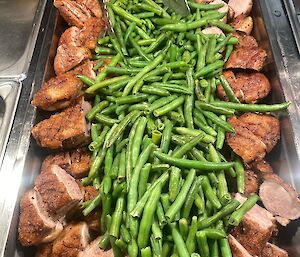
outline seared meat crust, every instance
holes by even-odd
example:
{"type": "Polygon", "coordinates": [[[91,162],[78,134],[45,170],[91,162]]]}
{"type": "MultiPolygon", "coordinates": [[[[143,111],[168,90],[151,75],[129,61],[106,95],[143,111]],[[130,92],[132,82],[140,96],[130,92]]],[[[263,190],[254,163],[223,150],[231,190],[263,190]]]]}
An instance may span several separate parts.
{"type": "Polygon", "coordinates": [[[233,51],[225,65],[226,70],[227,69],[249,69],[257,71],[261,71],[262,69],[267,56],[267,54],[265,50],[259,47],[255,48],[240,48],[236,49],[233,51]]]}
{"type": "Polygon", "coordinates": [[[105,251],[99,248],[99,242],[101,238],[99,237],[98,237],[87,246],[84,251],[79,254],[78,257],[100,257],[98,256],[105,257],[114,257],[114,255],[112,249],[105,251]]]}
{"type": "Polygon", "coordinates": [[[245,124],[246,124],[247,128],[255,135],[265,144],[267,148],[267,152],[270,152],[274,147],[277,143],[280,137],[280,124],[278,119],[271,115],[264,114],[246,113],[239,117],[239,120],[245,124]]]}
{"type": "Polygon", "coordinates": [[[247,251],[233,236],[229,234],[228,237],[228,239],[232,253],[232,256],[235,257],[252,257],[247,251]]]}
{"type": "Polygon", "coordinates": [[[235,133],[226,133],[226,141],[227,143],[237,155],[241,156],[243,160],[247,163],[256,160],[261,160],[265,157],[266,147],[264,143],[248,129],[246,124],[242,122],[236,117],[231,117],[228,121],[235,129],[235,133]]]}
{"type": "MultiPolygon", "coordinates": [[[[268,95],[271,90],[271,87],[269,81],[264,74],[256,72],[252,73],[240,72],[235,74],[231,71],[225,71],[223,75],[225,77],[237,98],[242,102],[249,103],[254,103],[264,98],[268,95]]],[[[219,96],[222,100],[228,101],[226,94],[221,85],[217,85],[217,92],[219,96]]]]}
{"type": "Polygon", "coordinates": [[[269,243],[268,242],[262,252],[261,257],[288,257],[288,253],[284,250],[280,248],[273,244],[269,243]]]}
{"type": "Polygon", "coordinates": [[[249,170],[245,170],[245,192],[244,190],[245,195],[249,195],[253,193],[257,193],[258,192],[259,184],[258,178],[256,174],[253,171],[249,170]]]}
{"type": "Polygon", "coordinates": [[[30,190],[23,196],[20,204],[21,212],[18,225],[19,239],[20,243],[24,246],[29,246],[36,245],[53,241],[61,232],[63,229],[62,224],[58,221],[54,221],[49,215],[42,207],[42,203],[39,195],[35,190],[30,190]]]}
{"type": "Polygon", "coordinates": [[[89,141],[89,137],[87,125],[85,120],[85,116],[86,112],[90,109],[90,105],[81,99],[79,103],[66,109],[60,113],[52,115],[49,119],[46,119],[35,125],[32,130],[32,134],[35,139],[40,146],[52,149],[66,148],[70,148],[82,145],[89,141]]]}
{"type": "Polygon", "coordinates": [[[31,103],[35,106],[45,110],[52,111],[56,110],[63,109],[71,105],[77,98],[83,94],[83,90],[82,89],[84,85],[80,80],[73,75],[69,74],[63,74],[52,78],[42,85],[41,89],[36,93],[31,103]]]}
{"type": "Polygon", "coordinates": [[[251,16],[247,16],[243,14],[242,14],[237,17],[231,22],[230,21],[230,25],[238,31],[246,33],[246,35],[250,35],[252,31],[253,27],[253,20],[251,16]]]}
{"type": "Polygon", "coordinates": [[[83,199],[83,195],[81,191],[74,178],[72,177],[57,165],[52,165],[36,178],[35,184],[35,188],[40,195],[43,202],[43,206],[46,211],[52,216],[58,219],[63,216],[69,211],[73,208],[83,199]]]}

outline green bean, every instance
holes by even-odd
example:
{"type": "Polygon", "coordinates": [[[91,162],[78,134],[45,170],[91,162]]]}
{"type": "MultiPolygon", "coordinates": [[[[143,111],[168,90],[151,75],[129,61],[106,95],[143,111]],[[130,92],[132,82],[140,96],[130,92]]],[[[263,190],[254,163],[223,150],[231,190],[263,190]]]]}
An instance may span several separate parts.
{"type": "Polygon", "coordinates": [[[162,249],[162,257],[166,257],[170,256],[171,246],[172,245],[168,242],[164,242],[162,249]]]}
{"type": "Polygon", "coordinates": [[[110,54],[112,55],[117,53],[112,49],[108,47],[98,46],[95,48],[95,52],[98,54],[105,54],[110,55],[110,54]]]}
{"type": "Polygon", "coordinates": [[[184,155],[185,154],[193,149],[204,137],[202,134],[200,134],[192,138],[187,142],[179,147],[178,149],[174,150],[171,156],[175,158],[182,158],[184,155]]]}
{"type": "Polygon", "coordinates": [[[130,214],[133,217],[140,217],[141,214],[148,199],[151,193],[156,186],[157,184],[161,183],[162,187],[167,180],[168,180],[169,176],[168,172],[164,173],[154,182],[151,185],[144,194],[140,200],[139,200],[130,214]]]}
{"type": "Polygon", "coordinates": [[[213,63],[209,64],[206,66],[197,71],[194,75],[195,78],[202,77],[218,69],[223,67],[224,66],[224,62],[220,60],[218,60],[213,63]]]}
{"type": "Polygon", "coordinates": [[[160,173],[165,171],[169,169],[170,167],[170,165],[168,164],[156,163],[158,164],[152,164],[151,167],[151,171],[154,172],[160,172],[160,173]]]}
{"type": "Polygon", "coordinates": [[[148,116],[147,125],[147,129],[149,134],[152,134],[153,131],[157,129],[157,128],[153,119],[149,117],[148,116]]]}
{"type": "Polygon", "coordinates": [[[168,90],[161,88],[154,87],[150,86],[143,86],[142,88],[142,92],[148,94],[152,94],[162,96],[169,96],[170,94],[168,90]]]}
{"type": "Polygon", "coordinates": [[[130,243],[131,239],[131,237],[130,233],[124,224],[123,223],[120,227],[120,233],[122,238],[126,243],[130,243]]]}
{"type": "Polygon", "coordinates": [[[108,4],[107,6],[111,7],[115,13],[116,12],[119,15],[128,20],[128,21],[135,22],[137,25],[142,26],[144,23],[144,21],[134,16],[125,10],[121,8],[121,7],[114,4],[108,4]]]}
{"type": "Polygon", "coordinates": [[[123,96],[127,96],[131,91],[134,85],[144,76],[149,72],[155,68],[156,68],[157,65],[161,63],[164,58],[165,54],[163,53],[159,55],[139,72],[136,76],[132,78],[128,84],[126,86],[123,92],[123,96]]]}
{"type": "Polygon", "coordinates": [[[186,246],[190,254],[192,254],[195,250],[196,246],[195,241],[197,229],[197,216],[193,216],[192,219],[190,228],[188,232],[188,236],[186,242],[186,246]]]}
{"type": "Polygon", "coordinates": [[[229,101],[235,103],[239,103],[239,101],[237,97],[235,95],[232,89],[227,81],[223,75],[221,75],[220,78],[221,84],[225,92],[227,97],[228,97],[229,101]]]}
{"type": "Polygon", "coordinates": [[[151,44],[146,50],[145,52],[148,54],[153,52],[166,38],[166,34],[164,33],[160,35],[159,35],[156,40],[156,41],[151,44]]]}
{"type": "Polygon", "coordinates": [[[101,124],[92,124],[91,127],[91,137],[92,141],[95,141],[99,136],[99,131],[101,127],[101,124]]]}
{"type": "Polygon", "coordinates": [[[138,94],[136,95],[131,95],[118,97],[116,100],[116,102],[118,105],[127,104],[138,103],[143,101],[147,99],[148,97],[148,95],[144,94],[138,94]]]}
{"type": "Polygon", "coordinates": [[[99,191],[99,193],[89,204],[82,212],[84,216],[86,216],[91,213],[94,209],[98,207],[100,203],[102,198],[102,195],[99,191]]]}
{"type": "MultiPolygon", "coordinates": [[[[125,67],[127,68],[119,67],[107,67],[106,70],[108,74],[121,75],[129,75],[136,74],[142,69],[138,68],[129,68],[125,67]]],[[[102,84],[106,82],[107,81],[102,81],[102,84]]],[[[117,82],[119,82],[118,80],[117,82]]]]}
{"type": "Polygon", "coordinates": [[[230,201],[230,202],[217,212],[211,216],[204,219],[198,221],[198,229],[203,229],[208,227],[225,217],[229,215],[231,213],[236,210],[236,209],[240,204],[240,202],[236,200],[235,200],[230,201]]]}
{"type": "Polygon", "coordinates": [[[161,203],[162,202],[158,202],[156,212],[157,217],[159,222],[159,226],[162,228],[163,226],[167,224],[167,223],[164,213],[163,207],[161,203]]]}
{"type": "Polygon", "coordinates": [[[218,27],[222,30],[226,32],[231,33],[235,31],[235,29],[229,25],[221,21],[217,20],[209,20],[209,24],[213,26],[217,26],[218,27]]]}
{"type": "Polygon", "coordinates": [[[194,168],[200,170],[205,170],[209,171],[214,170],[221,170],[226,169],[233,166],[233,163],[229,162],[225,163],[220,163],[218,164],[210,162],[198,161],[188,160],[184,159],[174,158],[162,153],[155,151],[154,154],[157,157],[161,160],[165,162],[178,167],[190,169],[190,168],[194,168]]]}
{"type": "Polygon", "coordinates": [[[187,219],[189,218],[192,207],[197,193],[199,189],[200,181],[199,179],[196,179],[193,183],[186,197],[185,203],[184,204],[182,212],[182,217],[186,218],[187,219]]]}
{"type": "Polygon", "coordinates": [[[188,222],[186,218],[181,218],[178,223],[179,223],[179,231],[185,241],[187,239],[189,227],[188,226],[188,222]]]}
{"type": "Polygon", "coordinates": [[[78,78],[85,84],[89,86],[92,86],[95,82],[91,79],[88,77],[84,75],[77,75],[77,79],[78,78]]]}
{"type": "Polygon", "coordinates": [[[143,214],[141,221],[140,226],[138,237],[138,246],[141,248],[145,248],[149,239],[149,235],[151,227],[151,224],[153,220],[156,208],[157,205],[160,197],[161,191],[161,184],[159,183],[153,190],[151,193],[149,198],[146,204],[144,209],[143,214]]]}
{"type": "Polygon", "coordinates": [[[160,142],[162,134],[159,130],[153,130],[152,133],[152,142],[156,145],[158,145],[160,142]]]}
{"type": "Polygon", "coordinates": [[[220,126],[226,130],[226,131],[233,132],[235,131],[233,127],[228,123],[222,119],[217,116],[217,115],[212,112],[206,111],[202,111],[203,114],[209,119],[216,124],[220,126]]]}
{"type": "Polygon", "coordinates": [[[142,139],[145,129],[147,122],[147,118],[145,117],[141,117],[136,128],[135,134],[133,138],[132,148],[131,152],[132,152],[131,158],[132,166],[134,167],[136,163],[139,156],[142,139]]]}
{"type": "Polygon", "coordinates": [[[196,21],[186,23],[180,22],[179,22],[175,24],[169,24],[165,25],[160,28],[162,30],[172,31],[181,32],[186,32],[186,31],[195,29],[207,25],[207,20],[205,19],[201,19],[196,21]]]}
{"type": "Polygon", "coordinates": [[[209,246],[208,248],[208,243],[206,235],[203,231],[199,231],[196,233],[196,237],[199,251],[201,255],[201,257],[210,257],[209,246]]]}
{"type": "Polygon", "coordinates": [[[127,42],[130,35],[132,35],[132,34],[136,27],[136,23],[134,22],[132,22],[128,27],[124,36],[124,39],[125,43],[127,42]]]}
{"type": "Polygon", "coordinates": [[[194,113],[194,122],[197,127],[201,130],[202,130],[206,133],[214,137],[217,136],[217,132],[211,127],[207,125],[206,125],[203,123],[202,122],[199,118],[195,112],[194,113]]]}
{"type": "Polygon", "coordinates": [[[118,175],[117,179],[118,177],[118,182],[120,183],[124,181],[126,174],[126,151],[124,148],[121,153],[119,163],[118,175]]]}
{"type": "Polygon", "coordinates": [[[243,216],[254,206],[259,199],[259,196],[255,194],[252,194],[237,210],[232,213],[229,219],[229,224],[234,226],[238,226],[242,220],[243,216]]]}
{"type": "Polygon", "coordinates": [[[201,185],[203,189],[203,191],[206,197],[212,204],[216,209],[220,209],[222,206],[218,198],[214,192],[209,182],[209,179],[205,176],[201,176],[201,185]]]}
{"type": "Polygon", "coordinates": [[[175,109],[181,105],[184,101],[184,97],[181,96],[169,103],[153,111],[154,116],[156,117],[164,115],[169,112],[175,109]]]}
{"type": "Polygon", "coordinates": [[[142,249],[141,250],[141,256],[144,257],[152,257],[152,254],[150,246],[147,247],[142,249]]]}
{"type": "Polygon", "coordinates": [[[104,44],[102,45],[109,43],[110,39],[110,37],[108,36],[104,36],[106,37],[98,38],[97,42],[100,46],[101,45],[104,44]]]}
{"type": "Polygon", "coordinates": [[[171,121],[167,119],[165,119],[164,124],[165,125],[164,128],[162,135],[161,143],[160,147],[162,152],[165,153],[167,153],[169,148],[170,143],[172,134],[172,130],[173,126],[171,121]]]}
{"type": "Polygon", "coordinates": [[[244,193],[245,185],[245,173],[244,168],[240,157],[235,156],[234,161],[235,161],[234,166],[236,172],[237,182],[237,190],[238,192],[243,194],[244,193]]]}
{"type": "Polygon", "coordinates": [[[99,242],[99,246],[101,249],[106,250],[108,247],[110,243],[110,239],[109,234],[107,231],[101,238],[99,242]]]}
{"type": "Polygon", "coordinates": [[[122,218],[122,213],[124,209],[125,201],[125,200],[124,196],[120,196],[117,201],[115,210],[112,216],[111,225],[110,224],[109,234],[114,237],[117,238],[119,238],[119,234],[122,218]]]}
{"type": "Polygon", "coordinates": [[[178,194],[180,187],[179,189],[179,184],[181,177],[181,170],[179,168],[172,166],[171,169],[169,185],[169,198],[171,202],[174,202],[178,194]]]}
{"type": "Polygon", "coordinates": [[[95,116],[95,120],[97,120],[99,122],[109,126],[114,125],[114,124],[119,123],[119,120],[111,118],[105,115],[98,113],[95,116]]]}
{"type": "Polygon", "coordinates": [[[151,168],[151,164],[147,162],[141,170],[140,178],[139,179],[138,190],[138,194],[139,198],[137,199],[141,199],[145,192],[146,192],[147,188],[147,183],[149,176],[151,168]]]}
{"type": "Polygon", "coordinates": [[[209,38],[207,50],[206,55],[206,63],[210,64],[214,62],[214,58],[216,45],[216,38],[213,34],[213,36],[209,38]]]}
{"type": "Polygon", "coordinates": [[[140,55],[141,56],[147,61],[150,61],[151,60],[148,56],[139,45],[132,36],[129,36],[129,40],[132,45],[137,51],[140,55]]]}
{"type": "Polygon", "coordinates": [[[198,3],[189,1],[188,3],[191,8],[202,10],[204,11],[213,10],[219,9],[225,5],[223,4],[214,4],[198,3]]]}
{"type": "Polygon", "coordinates": [[[232,45],[227,45],[225,54],[224,58],[224,62],[227,62],[234,48],[234,46],[232,45]]]}
{"type": "Polygon", "coordinates": [[[101,149],[98,153],[96,157],[93,161],[91,165],[90,172],[89,170],[88,178],[91,179],[95,178],[95,177],[99,171],[100,169],[100,167],[105,157],[106,151],[106,149],[101,149]]]}
{"type": "Polygon", "coordinates": [[[162,16],[166,18],[170,18],[170,15],[161,7],[155,2],[152,0],[144,0],[145,3],[149,5],[154,7],[156,10],[160,10],[162,12],[162,16]]]}
{"type": "Polygon", "coordinates": [[[120,154],[117,154],[114,160],[110,171],[110,175],[112,179],[113,179],[117,178],[119,166],[120,156],[120,154]]]}
{"type": "MultiPolygon", "coordinates": [[[[162,232],[159,225],[157,221],[154,221],[152,224],[151,231],[152,229],[152,233],[155,239],[158,240],[162,239],[162,232]]],[[[159,201],[158,202],[159,204],[159,201]]]]}
{"type": "Polygon", "coordinates": [[[143,12],[139,13],[136,13],[135,16],[139,18],[150,18],[155,16],[155,13],[151,12],[143,12]]]}
{"type": "Polygon", "coordinates": [[[220,107],[232,109],[245,112],[270,112],[282,110],[287,109],[290,104],[290,102],[286,102],[279,104],[265,105],[267,104],[248,104],[236,103],[219,101],[217,102],[210,103],[213,105],[217,107],[220,107]]]}
{"type": "Polygon", "coordinates": [[[118,54],[112,58],[110,62],[102,71],[103,72],[98,73],[98,74],[95,80],[96,82],[97,83],[101,81],[105,78],[107,74],[106,69],[106,67],[109,67],[116,66],[116,65],[121,59],[122,58],[120,54],[118,54]]]}
{"type": "Polygon", "coordinates": [[[187,177],[182,187],[175,200],[167,211],[165,215],[169,223],[173,221],[176,214],[181,208],[183,205],[186,197],[190,188],[195,177],[196,172],[193,168],[191,171],[190,170],[187,177]]]}
{"type": "Polygon", "coordinates": [[[207,134],[200,130],[194,129],[190,129],[183,127],[176,127],[175,130],[178,133],[182,135],[186,135],[194,137],[200,135],[204,136],[203,137],[201,141],[202,141],[206,143],[214,143],[215,141],[215,137],[212,136],[207,134]]]}
{"type": "Polygon", "coordinates": [[[226,108],[218,107],[217,107],[211,104],[199,101],[196,101],[195,104],[198,109],[207,110],[205,111],[210,111],[217,114],[232,115],[234,115],[234,111],[235,110],[226,108]]]}
{"type": "Polygon", "coordinates": [[[181,235],[177,229],[175,224],[170,224],[172,237],[176,246],[176,248],[178,252],[179,257],[190,257],[190,256],[185,243],[181,235]]]}
{"type": "Polygon", "coordinates": [[[128,243],[128,256],[131,257],[137,257],[138,255],[138,247],[137,243],[135,239],[132,239],[130,243],[129,245],[128,243]]]}
{"type": "MultiPolygon", "coordinates": [[[[193,94],[192,95],[188,95],[185,97],[184,110],[184,114],[187,128],[194,128],[193,121],[193,116],[194,100],[194,96],[193,94]]],[[[194,80],[192,74],[192,70],[188,70],[186,74],[187,77],[188,87],[191,91],[192,92],[194,92],[194,80]]]]}
{"type": "Polygon", "coordinates": [[[131,121],[137,117],[135,116],[139,114],[139,111],[134,111],[132,112],[131,112],[123,118],[116,128],[113,135],[110,137],[109,137],[104,146],[104,147],[108,148],[112,146],[120,136],[131,121]]]}
{"type": "Polygon", "coordinates": [[[127,188],[126,190],[127,185],[126,182],[119,183],[117,182],[119,181],[115,180],[113,188],[113,192],[112,194],[113,198],[117,198],[121,196],[121,194],[127,193],[127,188]]]}
{"type": "Polygon", "coordinates": [[[94,116],[109,105],[109,102],[107,101],[103,101],[93,107],[86,115],[86,118],[90,121],[91,121],[96,117],[94,116]]]}
{"type": "Polygon", "coordinates": [[[112,199],[111,195],[104,195],[106,196],[102,197],[102,204],[101,208],[102,208],[101,212],[101,216],[100,220],[101,230],[102,232],[107,231],[108,231],[110,226],[111,220],[110,218],[109,223],[108,225],[107,222],[107,217],[110,213],[111,211],[112,199]]]}
{"type": "Polygon", "coordinates": [[[144,166],[148,159],[152,151],[154,146],[153,144],[149,144],[143,151],[140,155],[135,167],[130,181],[130,185],[128,193],[127,206],[128,212],[131,212],[135,206],[137,202],[138,196],[138,186],[140,174],[142,167],[144,166]]]}
{"type": "Polygon", "coordinates": [[[149,114],[163,106],[166,105],[176,99],[176,96],[174,95],[170,95],[172,96],[164,97],[160,98],[152,103],[149,107],[150,108],[146,108],[145,113],[145,114],[149,114]]]}

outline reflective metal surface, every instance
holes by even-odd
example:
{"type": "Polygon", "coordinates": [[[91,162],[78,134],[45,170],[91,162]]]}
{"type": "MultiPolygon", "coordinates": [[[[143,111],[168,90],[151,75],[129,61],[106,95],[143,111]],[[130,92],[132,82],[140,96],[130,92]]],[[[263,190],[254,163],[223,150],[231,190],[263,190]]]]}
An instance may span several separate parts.
{"type": "Polygon", "coordinates": [[[15,110],[18,102],[20,91],[21,85],[22,84],[16,81],[6,82],[1,82],[0,80],[0,166],[1,168],[2,161],[8,138],[9,134],[14,118],[15,110]]]}
{"type": "MultiPolygon", "coordinates": [[[[24,249],[17,242],[17,229],[19,210],[19,199],[28,188],[32,187],[34,179],[39,172],[42,159],[47,153],[39,148],[30,137],[31,128],[36,121],[44,117],[44,113],[38,112],[31,106],[29,101],[34,93],[40,86],[44,78],[48,79],[53,73],[52,66],[56,43],[62,26],[56,18],[56,12],[49,2],[44,13],[49,15],[44,20],[28,74],[28,78],[24,80],[16,113],[0,172],[0,233],[2,240],[0,240],[0,257],[22,256],[26,257],[33,256],[34,249],[24,249]]],[[[281,113],[281,140],[268,159],[277,173],[294,186],[300,193],[300,166],[299,162],[300,150],[300,119],[299,113],[300,95],[299,91],[300,65],[298,52],[289,23],[281,2],[277,0],[254,0],[255,4],[252,14],[255,21],[255,29],[254,33],[260,44],[268,53],[268,61],[264,71],[270,80],[273,90],[267,102],[280,102],[285,100],[293,102],[288,111],[281,113]]],[[[288,250],[290,257],[300,257],[300,243],[299,222],[291,222],[288,227],[279,231],[278,244],[288,250]]],[[[2,116],[0,111],[0,121],[2,116]]]]}
{"type": "Polygon", "coordinates": [[[26,77],[36,40],[45,6],[46,0],[0,0],[0,55],[0,78],[7,77],[17,77],[22,78],[26,77]]]}

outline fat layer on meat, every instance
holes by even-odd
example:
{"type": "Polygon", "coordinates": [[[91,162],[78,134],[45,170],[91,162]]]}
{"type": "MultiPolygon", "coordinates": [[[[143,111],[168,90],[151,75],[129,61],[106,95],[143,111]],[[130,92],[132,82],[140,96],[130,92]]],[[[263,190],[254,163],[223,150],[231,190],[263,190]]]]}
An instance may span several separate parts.
{"type": "Polygon", "coordinates": [[[52,256],[59,257],[77,257],[80,252],[86,248],[90,241],[90,236],[87,224],[85,222],[81,222],[77,224],[72,224],[65,227],[63,231],[60,235],[53,243],[52,252],[52,256]]]}
{"type": "Polygon", "coordinates": [[[114,257],[114,255],[112,249],[105,251],[99,248],[99,242],[101,238],[99,237],[98,237],[86,247],[84,251],[79,254],[78,257],[114,257]]]}
{"type": "Polygon", "coordinates": [[[257,71],[261,71],[262,69],[267,56],[267,54],[265,50],[259,47],[255,48],[240,48],[236,49],[233,51],[225,65],[226,70],[227,69],[249,69],[257,71]]]}
{"type": "Polygon", "coordinates": [[[277,220],[283,225],[287,225],[290,220],[294,220],[300,217],[300,199],[298,198],[298,194],[292,186],[288,184],[282,179],[274,173],[266,173],[262,175],[264,181],[261,185],[259,191],[260,198],[264,205],[266,209],[276,216],[277,220]]]}
{"type": "Polygon", "coordinates": [[[44,209],[39,194],[34,190],[30,190],[23,196],[20,204],[21,210],[18,227],[19,239],[20,243],[24,246],[36,245],[53,241],[59,235],[63,229],[62,224],[58,221],[54,221],[44,209]]]}
{"type": "Polygon", "coordinates": [[[253,257],[248,252],[233,236],[229,234],[228,237],[228,239],[232,254],[233,257],[253,257]]]}
{"type": "MultiPolygon", "coordinates": [[[[235,238],[251,255],[260,256],[263,249],[270,238],[275,227],[275,219],[272,214],[265,209],[261,207],[256,204],[254,207],[245,214],[239,226],[233,228],[231,233],[235,238]]],[[[236,194],[235,198],[242,203],[247,199],[240,194],[236,194]]]]}
{"type": "MultiPolygon", "coordinates": [[[[264,74],[257,72],[252,73],[240,72],[234,73],[231,71],[224,71],[224,77],[225,77],[237,98],[242,102],[247,103],[255,103],[260,100],[264,98],[268,95],[271,90],[271,86],[268,79],[264,74]]],[[[221,85],[217,85],[217,92],[219,96],[223,100],[228,101],[226,94],[221,85]]]]}
{"type": "Polygon", "coordinates": [[[236,17],[242,14],[247,15],[251,12],[253,4],[253,0],[242,0],[244,1],[236,0],[229,0],[228,5],[234,10],[235,16],[236,17]]]}
{"type": "Polygon", "coordinates": [[[284,250],[273,244],[269,243],[267,243],[262,252],[261,257],[288,257],[288,253],[284,250]]]}
{"type": "Polygon", "coordinates": [[[253,193],[257,193],[258,191],[259,185],[259,181],[257,176],[253,171],[249,170],[245,170],[245,188],[244,193],[245,195],[249,195],[253,193]]]}
{"type": "Polygon", "coordinates": [[[242,157],[243,161],[247,163],[256,160],[262,160],[266,153],[266,145],[256,136],[252,132],[252,131],[247,128],[247,125],[234,116],[227,121],[232,125],[235,130],[235,133],[226,133],[226,140],[227,144],[231,147],[234,152],[241,157],[242,157]]]}
{"type": "Polygon", "coordinates": [[[41,196],[43,202],[43,206],[46,211],[52,216],[58,219],[62,217],[79,203],[83,198],[82,192],[79,187],[74,178],[67,173],[67,172],[56,165],[52,165],[36,178],[35,185],[36,190],[41,196]]]}
{"type": "Polygon", "coordinates": [[[57,114],[52,115],[51,117],[40,122],[34,126],[32,130],[32,134],[35,139],[39,145],[43,147],[52,149],[67,148],[71,148],[85,144],[90,140],[89,135],[89,129],[85,119],[85,115],[90,108],[90,105],[86,102],[82,99],[79,99],[77,104],[68,108],[57,114]]]}
{"type": "Polygon", "coordinates": [[[52,78],[42,85],[42,86],[39,90],[35,95],[32,101],[32,104],[37,107],[45,110],[52,111],[63,109],[69,106],[74,103],[74,101],[80,96],[84,94],[82,89],[84,85],[78,78],[71,74],[62,74],[52,78]]]}
{"type": "Polygon", "coordinates": [[[251,132],[255,135],[266,145],[267,151],[268,152],[270,152],[274,147],[277,143],[280,137],[280,123],[278,119],[271,115],[264,114],[246,113],[239,117],[239,120],[243,122],[251,132]]]}

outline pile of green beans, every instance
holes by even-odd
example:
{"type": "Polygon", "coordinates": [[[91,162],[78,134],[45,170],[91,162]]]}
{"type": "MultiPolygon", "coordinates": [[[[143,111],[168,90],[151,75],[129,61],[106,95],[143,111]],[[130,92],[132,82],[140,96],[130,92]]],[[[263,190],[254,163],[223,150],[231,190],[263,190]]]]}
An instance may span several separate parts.
{"type": "Polygon", "coordinates": [[[78,77],[87,85],[86,96],[94,101],[93,107],[86,115],[87,120],[91,122],[91,133],[92,141],[89,146],[92,156],[91,167],[88,176],[82,180],[82,185],[92,185],[100,192],[94,200],[82,204],[83,214],[87,215],[97,208],[101,207],[101,240],[99,246],[104,249],[111,247],[115,256],[145,257],[158,256],[186,257],[191,256],[214,257],[219,256],[230,257],[231,253],[227,238],[227,230],[230,225],[238,225],[244,215],[258,200],[257,195],[253,196],[242,205],[231,197],[232,188],[228,187],[228,179],[237,184],[237,192],[244,193],[244,169],[240,158],[223,149],[225,132],[234,132],[234,128],[226,120],[236,113],[249,111],[264,112],[281,110],[288,107],[288,103],[274,105],[240,104],[221,72],[237,40],[230,35],[234,28],[218,20],[227,15],[216,11],[221,5],[190,3],[191,15],[183,17],[165,8],[160,0],[113,0],[106,4],[112,28],[98,42],[94,57],[96,61],[94,69],[97,73],[96,79],[92,80],[82,75],[78,77]],[[211,25],[218,26],[226,35],[204,35],[201,30],[211,25]],[[222,85],[230,102],[221,102],[215,92],[218,84],[222,85]],[[109,58],[109,64],[104,66],[109,58]]]}

